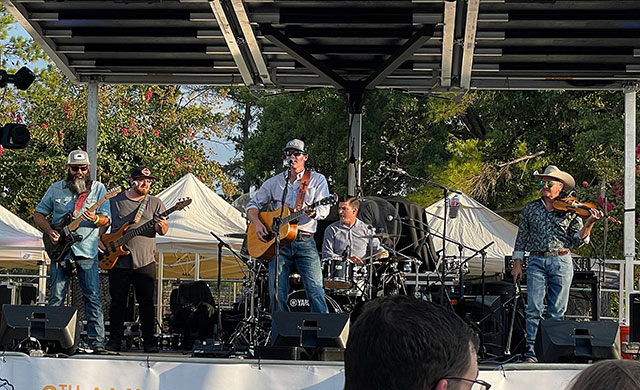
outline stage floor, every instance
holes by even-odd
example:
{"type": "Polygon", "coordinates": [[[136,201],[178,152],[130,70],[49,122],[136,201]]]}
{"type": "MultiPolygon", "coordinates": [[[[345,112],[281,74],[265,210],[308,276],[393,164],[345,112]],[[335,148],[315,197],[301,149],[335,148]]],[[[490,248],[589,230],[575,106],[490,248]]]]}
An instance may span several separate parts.
{"type": "MultiPolygon", "coordinates": [[[[0,389],[83,390],[157,390],[229,388],[234,389],[283,389],[342,390],[344,385],[344,367],[342,362],[262,360],[234,358],[208,358],[165,352],[157,354],[125,353],[118,355],[100,355],[78,354],[67,358],[33,357],[18,352],[4,352],[0,366],[0,389]]],[[[479,378],[492,384],[492,389],[552,389],[562,390],[577,373],[588,365],[577,364],[509,364],[500,366],[481,366],[479,378]]]]}

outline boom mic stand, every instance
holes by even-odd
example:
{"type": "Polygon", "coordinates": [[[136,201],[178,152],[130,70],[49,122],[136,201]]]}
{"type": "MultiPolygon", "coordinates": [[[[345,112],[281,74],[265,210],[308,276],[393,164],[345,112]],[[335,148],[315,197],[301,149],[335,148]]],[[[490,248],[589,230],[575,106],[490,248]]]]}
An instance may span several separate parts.
{"type": "MultiPolygon", "coordinates": [[[[245,301],[244,318],[234,332],[229,338],[228,345],[235,351],[234,343],[237,338],[242,337],[249,347],[253,349],[252,353],[260,343],[260,336],[266,340],[264,329],[260,328],[259,316],[255,312],[255,307],[254,296],[257,277],[262,266],[261,262],[255,261],[247,260],[233,249],[229,244],[222,240],[214,232],[210,232],[218,241],[218,263],[219,275],[221,268],[221,247],[225,247],[237,258],[249,267],[249,273],[248,277],[249,281],[249,291],[250,297],[248,303],[245,295],[245,301]],[[247,303],[251,304],[250,305],[247,314],[247,303]],[[248,331],[248,335],[243,334],[248,331]]],[[[218,323],[218,329],[221,329],[221,311],[219,308],[218,323]]],[[[218,298],[220,303],[220,288],[218,285],[218,298]]],[[[219,335],[217,341],[221,341],[219,335]]]]}
{"type": "Polygon", "coordinates": [[[447,218],[449,203],[448,195],[450,191],[457,194],[462,194],[462,192],[460,191],[450,189],[447,187],[423,178],[414,176],[409,174],[405,171],[401,169],[396,169],[395,171],[405,176],[410,178],[424,183],[430,186],[444,190],[443,191],[444,212],[443,219],[442,256],[443,262],[441,280],[442,283],[441,288],[441,299],[445,294],[445,287],[443,282],[446,277],[446,267],[444,266],[444,262],[446,251],[445,252],[446,241],[445,237],[447,233],[447,218]]]}
{"type": "Polygon", "coordinates": [[[222,262],[222,250],[224,246],[234,255],[239,259],[244,262],[244,259],[240,255],[236,253],[234,249],[213,232],[210,230],[210,234],[214,236],[218,241],[217,255],[218,265],[217,292],[217,298],[218,314],[217,325],[218,325],[216,337],[218,342],[222,342],[221,334],[222,332],[222,321],[221,296],[221,276],[222,272],[221,268],[222,262]]]}

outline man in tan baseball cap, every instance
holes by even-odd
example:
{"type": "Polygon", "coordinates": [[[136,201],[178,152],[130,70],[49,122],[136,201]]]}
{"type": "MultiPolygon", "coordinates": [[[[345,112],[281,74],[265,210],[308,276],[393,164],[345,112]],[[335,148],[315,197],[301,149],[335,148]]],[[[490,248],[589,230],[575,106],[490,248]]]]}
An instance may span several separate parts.
{"type": "Polygon", "coordinates": [[[51,261],[50,280],[50,298],[48,304],[52,306],[63,306],[68,286],[72,273],[76,271],[85,303],[85,311],[87,319],[87,334],[90,347],[97,353],[104,353],[105,336],[102,307],[99,294],[98,259],[98,238],[99,228],[110,225],[111,214],[108,202],[103,202],[94,212],[89,209],[107,194],[104,184],[91,179],[89,168],[90,164],[87,152],[82,150],[74,150],[67,157],[67,178],[52,184],[36,208],[33,216],[36,226],[44,233],[43,239],[51,261]],[[83,220],[73,233],[64,228],[71,220],[79,217],[83,220]],[[45,217],[52,213],[51,225],[45,217]]]}

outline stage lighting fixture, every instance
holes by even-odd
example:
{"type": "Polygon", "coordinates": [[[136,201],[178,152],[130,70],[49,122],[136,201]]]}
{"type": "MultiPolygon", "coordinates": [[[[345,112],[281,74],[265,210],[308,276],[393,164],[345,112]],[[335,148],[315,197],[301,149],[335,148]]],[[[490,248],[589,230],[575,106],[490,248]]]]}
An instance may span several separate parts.
{"type": "Polygon", "coordinates": [[[0,88],[6,87],[10,83],[14,84],[16,88],[21,90],[25,90],[32,84],[35,79],[35,74],[30,69],[26,67],[22,67],[14,74],[8,74],[7,71],[0,69],[0,88]]]}

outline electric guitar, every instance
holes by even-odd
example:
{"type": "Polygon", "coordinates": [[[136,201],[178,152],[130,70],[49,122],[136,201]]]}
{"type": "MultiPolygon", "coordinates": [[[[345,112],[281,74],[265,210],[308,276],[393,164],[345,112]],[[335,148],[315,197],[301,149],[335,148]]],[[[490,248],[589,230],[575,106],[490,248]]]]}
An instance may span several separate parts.
{"type": "Polygon", "coordinates": [[[288,206],[284,206],[272,212],[259,212],[259,219],[265,226],[269,232],[265,242],[258,239],[255,229],[255,224],[249,223],[247,234],[247,250],[252,257],[264,260],[270,260],[275,254],[275,231],[274,220],[278,219],[282,210],[282,218],[280,222],[279,234],[281,245],[285,245],[296,239],[298,228],[296,220],[308,210],[323,205],[331,205],[336,203],[338,196],[334,194],[293,213],[288,206]]]}
{"type": "MultiPolygon", "coordinates": [[[[74,233],[77,229],[83,220],[81,215],[74,219],[71,211],[63,216],[59,223],[49,225],[61,236],[56,243],[53,242],[48,234],[43,234],[43,240],[46,251],[52,262],[59,262],[65,258],[72,245],[84,239],[81,235],[74,233]]],[[[121,187],[119,186],[110,190],[99,200],[85,211],[94,212],[99,206],[107,200],[115,196],[121,191],[121,187]]]]}
{"type": "MultiPolygon", "coordinates": [[[[153,229],[155,224],[155,219],[151,219],[142,225],[132,230],[128,230],[132,223],[126,223],[116,233],[105,234],[100,237],[100,241],[104,244],[105,248],[104,252],[99,252],[99,267],[105,270],[109,270],[114,267],[119,257],[130,254],[129,250],[124,249],[125,244],[133,238],[153,229]]],[[[193,200],[187,197],[186,199],[180,200],[172,207],[159,215],[159,217],[165,217],[177,210],[181,210],[188,206],[193,200]]]]}

